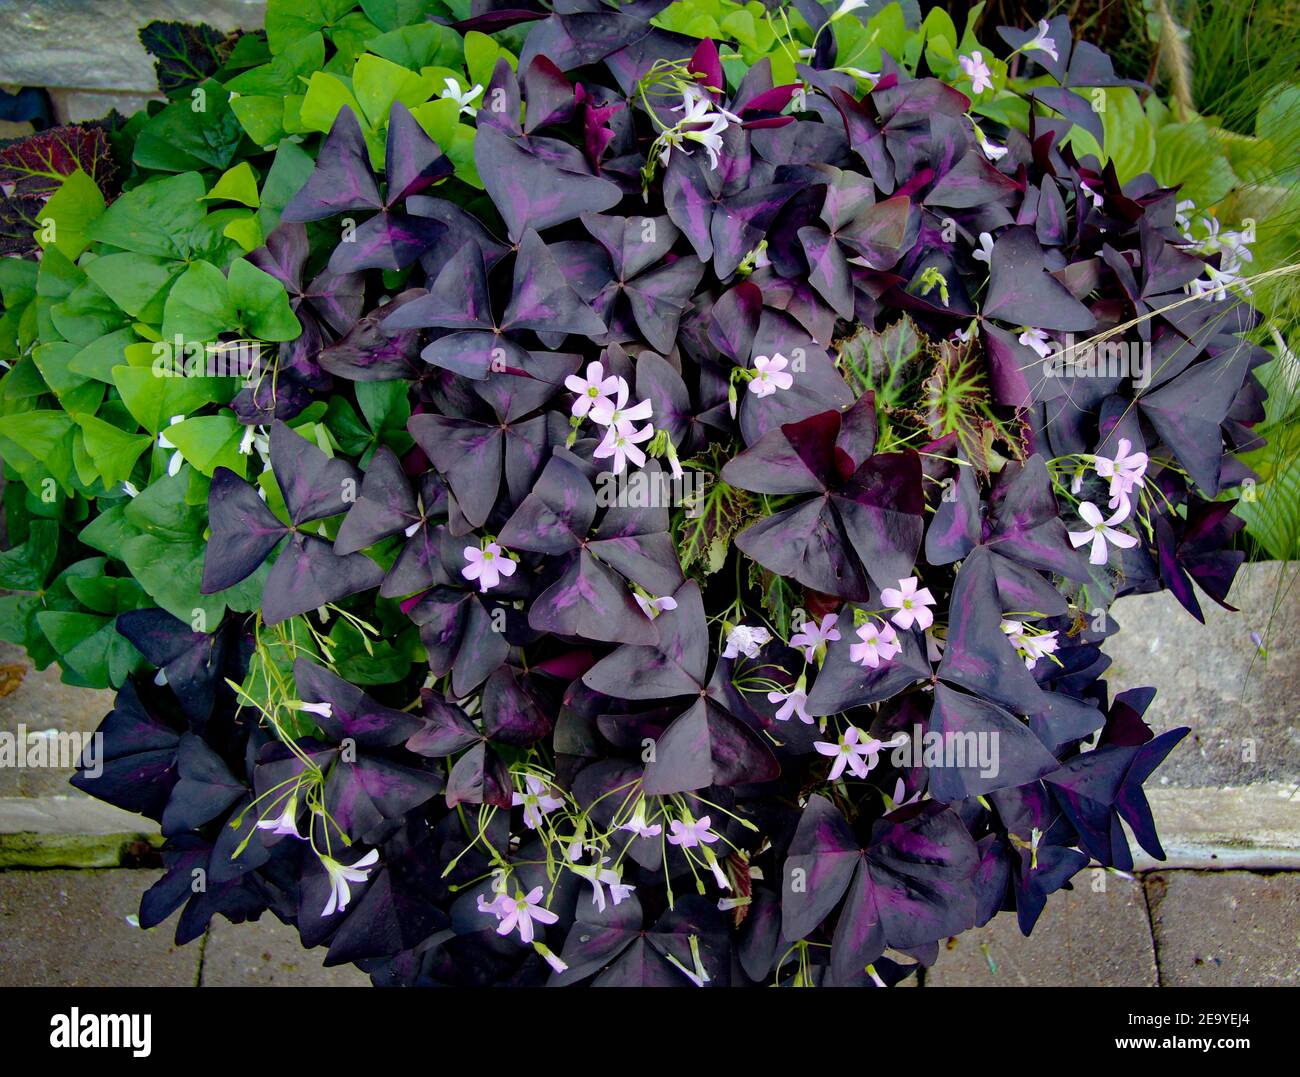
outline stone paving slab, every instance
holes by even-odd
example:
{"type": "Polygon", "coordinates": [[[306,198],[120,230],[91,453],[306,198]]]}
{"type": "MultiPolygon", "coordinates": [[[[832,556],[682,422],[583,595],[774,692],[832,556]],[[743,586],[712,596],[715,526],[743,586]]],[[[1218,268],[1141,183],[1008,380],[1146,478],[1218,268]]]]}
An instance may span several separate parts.
{"type": "Polygon", "coordinates": [[[205,22],[225,31],[262,26],[266,0],[0,0],[0,40],[6,44],[0,59],[0,83],[46,87],[67,87],[154,92],[157,88],[152,62],[137,38],[138,29],[153,20],[205,22]]]}
{"type": "Polygon", "coordinates": [[[370,987],[370,978],[352,965],[324,968],[321,963],[326,953],[324,948],[304,950],[295,929],[282,923],[267,912],[256,923],[235,925],[220,917],[213,919],[204,953],[201,983],[203,987],[253,986],[348,987],[370,987]]]}
{"type": "Polygon", "coordinates": [[[173,941],[174,924],[165,924],[147,932],[131,925],[127,918],[137,913],[141,894],[162,873],[143,870],[0,872],[0,986],[160,986],[173,987],[192,986],[197,982],[201,952],[198,944],[178,948],[173,941]]]}
{"type": "Polygon", "coordinates": [[[1300,562],[1260,562],[1241,566],[1228,599],[1240,612],[1228,611],[1201,595],[1206,624],[1201,626],[1167,593],[1124,597],[1111,609],[1121,631],[1107,641],[1106,650],[1113,662],[1106,676],[1113,692],[1146,685],[1157,687],[1157,695],[1146,717],[1157,731],[1188,725],[1192,731],[1157,771],[1151,784],[1197,787],[1241,786],[1268,781],[1300,787],[1300,606],[1300,562]],[[1250,638],[1253,631],[1261,635],[1269,656],[1263,658],[1250,638]]]}
{"type": "Polygon", "coordinates": [[[1086,869],[1074,879],[1074,890],[1052,894],[1030,938],[1021,935],[1014,914],[1000,913],[986,926],[964,934],[949,943],[951,950],[941,946],[937,962],[926,974],[925,987],[1122,986],[1157,986],[1157,970],[1155,953],[1141,882],[1096,869],[1086,869]]]}
{"type": "Polygon", "coordinates": [[[1145,877],[1162,984],[1168,986],[1300,986],[1300,872],[1281,872],[1270,875],[1242,872],[1158,872],[1145,877]]]}

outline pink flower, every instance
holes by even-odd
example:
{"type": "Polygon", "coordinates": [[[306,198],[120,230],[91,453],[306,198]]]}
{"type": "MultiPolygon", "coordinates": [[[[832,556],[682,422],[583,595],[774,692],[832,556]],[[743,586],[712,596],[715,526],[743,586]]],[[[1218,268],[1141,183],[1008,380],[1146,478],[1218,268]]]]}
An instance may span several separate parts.
{"type": "Polygon", "coordinates": [[[867,737],[856,727],[850,726],[840,737],[837,743],[815,742],[813,746],[817,753],[834,758],[828,780],[834,781],[839,778],[847,767],[856,777],[865,778],[878,761],[878,752],[886,745],[878,739],[867,737]]]}
{"type": "Polygon", "coordinates": [[[558,920],[558,916],[540,905],[543,889],[540,885],[531,890],[527,895],[520,894],[514,899],[498,899],[498,905],[504,913],[497,928],[497,934],[504,936],[517,928],[521,940],[525,943],[532,943],[534,936],[534,922],[542,924],[552,924],[558,920]]]}
{"type": "Polygon", "coordinates": [[[653,437],[653,426],[648,423],[638,431],[628,426],[626,428],[618,424],[609,425],[604,438],[593,454],[594,458],[601,459],[613,457],[612,473],[618,474],[625,470],[628,459],[639,467],[644,466],[646,459],[645,453],[637,446],[653,437]]]}
{"type": "Polygon", "coordinates": [[[590,418],[599,425],[610,427],[629,435],[635,428],[636,422],[651,419],[653,409],[650,400],[642,401],[628,408],[629,386],[625,379],[618,377],[614,400],[604,397],[595,401],[589,412],[590,418]]]}
{"type": "Polygon", "coordinates": [[[631,819],[618,825],[617,829],[631,832],[640,837],[649,837],[658,836],[662,831],[662,826],[658,824],[648,825],[645,813],[645,802],[643,797],[638,802],[631,819]]]}
{"type": "Polygon", "coordinates": [[[806,713],[805,707],[807,697],[806,692],[796,687],[787,692],[773,691],[767,693],[767,700],[772,703],[783,703],[774,714],[775,721],[785,721],[795,714],[805,724],[814,724],[814,718],[806,713]]]}
{"type": "Polygon", "coordinates": [[[1100,455],[1094,456],[1094,466],[1098,475],[1110,480],[1110,507],[1115,508],[1120,504],[1121,497],[1128,495],[1137,487],[1142,485],[1149,458],[1145,452],[1130,453],[1131,443],[1127,438],[1119,438],[1115,458],[1109,459],[1100,455]]]}
{"type": "Polygon", "coordinates": [[[585,417],[597,403],[608,399],[618,390],[619,379],[614,376],[605,377],[602,364],[598,362],[590,362],[587,367],[585,379],[574,374],[565,378],[565,387],[578,395],[572,406],[572,414],[580,418],[585,417]]]}
{"type": "Polygon", "coordinates": [[[760,398],[772,395],[778,390],[790,389],[794,381],[792,375],[784,371],[789,362],[782,354],[776,353],[770,357],[760,355],[754,358],[754,375],[748,386],[750,392],[760,398]]]}
{"type": "Polygon", "coordinates": [[[690,823],[675,819],[671,821],[667,841],[684,849],[696,847],[702,844],[711,844],[719,840],[719,836],[709,831],[711,817],[706,815],[690,823]]]}
{"type": "Polygon", "coordinates": [[[481,592],[486,592],[500,582],[501,577],[511,577],[517,569],[516,562],[506,555],[506,551],[495,542],[491,542],[483,547],[467,546],[463,552],[468,565],[460,571],[466,580],[479,582],[481,592]]]}
{"type": "Polygon", "coordinates": [[[524,806],[524,822],[529,829],[536,829],[541,825],[543,816],[555,810],[563,805],[563,800],[550,795],[548,784],[533,774],[525,775],[526,792],[513,792],[512,799],[512,806],[524,806]]]}
{"type": "Polygon", "coordinates": [[[1030,347],[1042,358],[1048,358],[1053,352],[1052,343],[1047,333],[1041,329],[1025,327],[1018,338],[1020,344],[1030,347]]]}
{"type": "Polygon", "coordinates": [[[984,89],[992,89],[993,85],[991,71],[983,58],[981,51],[975,49],[970,56],[959,56],[959,63],[963,71],[972,81],[972,94],[979,95],[984,89]]]}
{"type": "Polygon", "coordinates": [[[869,622],[858,628],[856,633],[862,642],[850,646],[850,660],[874,670],[901,652],[901,645],[897,641],[897,634],[893,626],[888,624],[878,625],[873,622],[869,622]]]}
{"type": "Polygon", "coordinates": [[[928,608],[936,603],[928,588],[917,588],[918,581],[917,577],[910,577],[899,581],[899,588],[884,588],[881,593],[881,599],[886,607],[897,610],[890,618],[894,625],[905,630],[911,629],[914,625],[924,630],[929,628],[934,622],[933,612],[928,608]]]}
{"type": "Polygon", "coordinates": [[[1078,548],[1091,542],[1089,561],[1095,565],[1105,565],[1108,560],[1108,544],[1124,550],[1135,546],[1138,541],[1136,537],[1115,529],[1114,525],[1123,521],[1128,514],[1126,505],[1108,519],[1103,519],[1102,513],[1094,503],[1085,501],[1078,506],[1079,515],[1088,526],[1087,530],[1067,533],[1073,547],[1078,548]]]}
{"type": "Polygon", "coordinates": [[[837,614],[827,613],[821,620],[820,624],[806,619],[789,641],[790,646],[803,651],[806,661],[812,662],[819,647],[830,642],[838,641],[841,637],[837,627],[837,614]]]}

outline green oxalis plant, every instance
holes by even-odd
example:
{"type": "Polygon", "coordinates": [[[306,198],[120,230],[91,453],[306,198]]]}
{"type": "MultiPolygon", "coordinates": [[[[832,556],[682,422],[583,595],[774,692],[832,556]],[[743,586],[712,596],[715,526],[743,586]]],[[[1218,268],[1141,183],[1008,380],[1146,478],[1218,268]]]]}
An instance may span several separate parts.
{"type": "MultiPolygon", "coordinates": [[[[4,513],[9,547],[0,557],[0,635],[24,648],[40,668],[58,659],[66,682],[93,687],[119,686],[144,660],[114,628],[117,613],[157,605],[200,630],[218,624],[226,610],[254,610],[266,571],[218,595],[201,594],[208,484],[217,466],[254,478],[263,470],[252,433],[228,406],[242,388],[238,377],[204,375],[235,370],[238,357],[266,358],[303,331],[283,285],[246,259],[279,223],[280,211],[313,171],[313,148],[345,105],[360,120],[375,168],[380,171],[392,103],[402,102],[456,166],[442,193],[469,203],[482,187],[474,169],[472,114],[499,58],[515,63],[518,33],[460,33],[446,23],[469,16],[469,0],[412,3],[405,0],[271,0],[264,33],[226,36],[209,28],[157,22],[141,32],[168,98],[133,116],[50,131],[0,148],[0,252],[0,363],[0,453],[5,469],[4,513]]],[[[303,417],[325,450],[367,457],[380,443],[405,451],[408,406],[397,382],[359,387],[354,398],[313,405],[303,417]]],[[[264,481],[274,504],[279,498],[267,471],[264,481]]],[[[420,653],[406,649],[401,668],[420,653]]]]}

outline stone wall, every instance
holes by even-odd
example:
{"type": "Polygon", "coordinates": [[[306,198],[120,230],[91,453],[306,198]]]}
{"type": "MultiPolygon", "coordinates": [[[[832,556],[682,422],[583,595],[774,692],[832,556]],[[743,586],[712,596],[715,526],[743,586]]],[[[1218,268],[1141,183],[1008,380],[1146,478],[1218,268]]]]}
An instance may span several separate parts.
{"type": "Polygon", "coordinates": [[[150,96],[158,96],[152,60],[138,42],[138,29],[153,20],[203,22],[225,31],[261,27],[266,0],[0,0],[0,86],[10,89],[27,86],[48,89],[59,123],[100,118],[115,108],[125,116],[139,110],[150,96]]]}

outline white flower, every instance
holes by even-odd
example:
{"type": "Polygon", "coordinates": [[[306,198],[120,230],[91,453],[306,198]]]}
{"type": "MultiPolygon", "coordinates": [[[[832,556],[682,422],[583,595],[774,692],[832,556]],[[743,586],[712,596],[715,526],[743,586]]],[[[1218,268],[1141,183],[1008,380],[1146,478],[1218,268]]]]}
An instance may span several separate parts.
{"type": "Polygon", "coordinates": [[[267,830],[278,835],[285,835],[303,839],[297,828],[296,818],[297,812],[297,791],[295,787],[290,793],[279,816],[260,819],[256,824],[256,829],[267,830]]]}
{"type": "Polygon", "coordinates": [[[350,865],[345,865],[327,856],[320,856],[321,864],[327,871],[331,888],[330,895],[321,915],[326,917],[346,909],[350,901],[350,883],[365,882],[369,876],[369,868],[378,862],[379,854],[378,849],[374,849],[350,865]]]}
{"type": "Polygon", "coordinates": [[[140,492],[138,488],[129,480],[122,483],[124,493],[129,497],[134,498],[138,496],[140,492]]]}
{"type": "Polygon", "coordinates": [[[1018,338],[1020,344],[1030,347],[1042,358],[1046,358],[1053,354],[1053,346],[1048,334],[1043,330],[1030,327],[1024,327],[1018,338]]]}
{"type": "Polygon", "coordinates": [[[1080,179],[1080,185],[1084,192],[1089,198],[1095,208],[1101,208],[1104,202],[1104,197],[1102,193],[1094,188],[1088,181],[1080,179]]]}
{"type": "Polygon", "coordinates": [[[746,657],[752,659],[757,657],[761,648],[772,639],[771,634],[766,628],[741,624],[731,629],[727,637],[725,649],[722,654],[722,658],[733,659],[742,654],[746,657]]]}
{"type": "Polygon", "coordinates": [[[993,251],[994,243],[993,238],[989,232],[985,231],[980,233],[978,239],[980,249],[973,253],[973,258],[978,261],[991,265],[991,258],[993,251]]]}
{"type": "Polygon", "coordinates": [[[793,376],[785,370],[789,361],[779,352],[770,357],[761,355],[754,358],[754,375],[749,382],[749,391],[760,398],[772,395],[778,390],[788,390],[793,384],[793,376]]]}
{"type": "Polygon", "coordinates": [[[1088,526],[1088,530],[1067,533],[1071,543],[1076,549],[1091,542],[1090,563],[1096,565],[1106,564],[1108,560],[1108,544],[1123,549],[1131,548],[1138,543],[1136,537],[1115,529],[1115,525],[1127,518],[1126,506],[1106,520],[1095,504],[1085,501],[1078,506],[1079,515],[1088,526]]]}
{"type": "Polygon", "coordinates": [[[677,602],[672,596],[654,597],[645,597],[639,593],[634,593],[633,597],[642,611],[649,618],[653,620],[663,611],[670,611],[677,608],[677,602]]]}
{"type": "Polygon", "coordinates": [[[586,417],[593,407],[599,402],[608,400],[618,390],[621,379],[612,375],[606,377],[601,363],[596,361],[588,364],[585,378],[574,374],[567,376],[565,380],[565,387],[577,395],[571,410],[574,416],[580,418],[586,417]]]}
{"type": "MultiPolygon", "coordinates": [[[[177,475],[183,463],[183,454],[178,450],[173,452],[169,462],[167,471],[169,476],[177,475]]],[[[165,432],[159,432],[157,443],[161,448],[177,450],[177,448],[167,437],[165,432]]],[[[186,415],[181,414],[170,417],[169,427],[185,421],[186,415]]]]}
{"type": "Polygon", "coordinates": [[[1058,633],[1055,631],[1033,634],[1028,633],[1025,626],[1022,622],[1010,619],[1002,619],[1000,626],[1001,630],[1008,638],[1024,661],[1027,669],[1032,670],[1039,659],[1055,652],[1058,648],[1058,633]]]}
{"type": "Polygon", "coordinates": [[[1039,20],[1036,36],[1020,48],[1025,51],[1041,50],[1048,54],[1054,62],[1059,62],[1059,57],[1054,40],[1048,34],[1050,27],[1047,19],[1039,20]]]}
{"type": "Polygon", "coordinates": [[[988,140],[979,126],[975,123],[974,129],[978,144],[986,157],[991,163],[999,160],[1009,152],[1007,147],[994,144],[988,140]]]}
{"type": "Polygon", "coordinates": [[[470,582],[478,580],[481,592],[486,592],[500,582],[501,577],[511,577],[515,572],[517,567],[516,562],[507,555],[505,550],[493,541],[483,547],[467,546],[463,551],[467,564],[461,571],[462,576],[470,582]]]}
{"type": "Polygon", "coordinates": [[[970,56],[959,56],[959,64],[964,73],[972,80],[972,93],[977,95],[986,89],[992,89],[993,85],[991,71],[983,58],[981,51],[975,49],[970,56]]]}
{"type": "MultiPolygon", "coordinates": [[[[612,472],[617,475],[624,470],[629,459],[638,467],[644,466],[646,459],[645,453],[637,446],[641,443],[650,440],[654,431],[652,424],[648,423],[639,430],[625,429],[618,425],[609,425],[604,438],[593,453],[593,458],[602,459],[613,457],[612,472]]],[[[644,402],[646,407],[650,407],[649,402],[644,402]]]]}
{"type": "Polygon", "coordinates": [[[447,77],[444,81],[444,90],[439,94],[439,99],[447,99],[457,102],[461,114],[475,115],[478,109],[472,104],[483,92],[483,86],[476,84],[467,90],[462,90],[459,83],[455,78],[447,77]]]}

